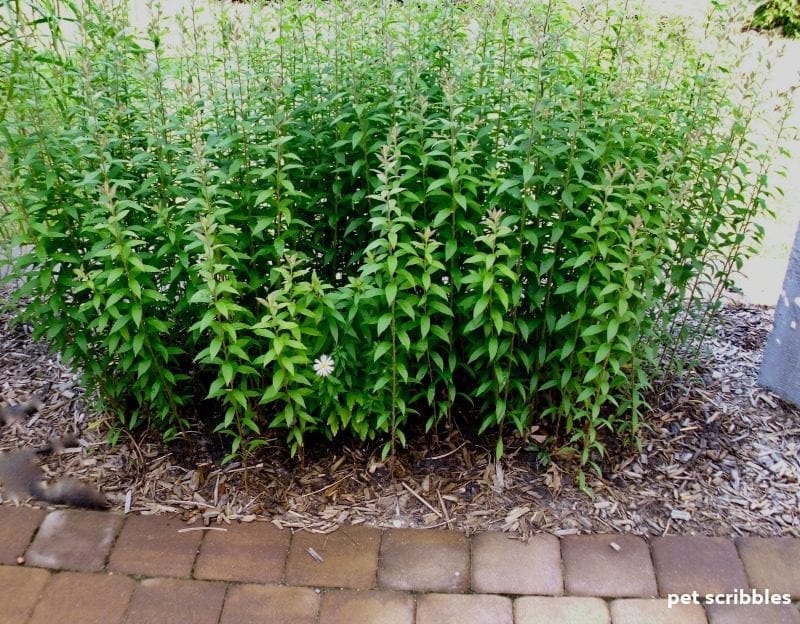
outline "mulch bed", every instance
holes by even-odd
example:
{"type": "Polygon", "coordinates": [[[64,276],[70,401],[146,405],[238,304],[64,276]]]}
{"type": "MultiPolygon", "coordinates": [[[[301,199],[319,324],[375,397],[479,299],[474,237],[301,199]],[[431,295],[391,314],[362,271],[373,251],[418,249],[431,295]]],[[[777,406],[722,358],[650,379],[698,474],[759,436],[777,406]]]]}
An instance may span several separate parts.
{"type": "Polygon", "coordinates": [[[666,391],[650,415],[641,452],[619,449],[605,463],[603,477],[589,479],[593,498],[573,486],[570,465],[556,463],[542,467],[523,439],[510,439],[504,460],[493,462],[493,447],[455,428],[434,438],[417,438],[390,463],[380,461],[378,448],[344,443],[309,445],[302,458],[290,458],[278,436],[263,448],[246,471],[240,464],[220,466],[221,446],[214,437],[195,430],[186,441],[166,446],[154,435],[122,439],[116,447],[106,445],[104,418],[88,409],[78,376],[44,345],[30,340],[30,328],[9,325],[10,312],[0,312],[0,392],[4,401],[16,403],[38,394],[46,404],[38,414],[1,432],[0,450],[40,445],[50,437],[69,432],[80,432],[83,448],[48,459],[46,469],[54,475],[68,473],[101,486],[116,510],[142,514],[167,513],[205,525],[236,520],[269,520],[281,527],[329,533],[343,523],[390,527],[445,527],[469,533],[487,529],[511,531],[525,535],[545,531],[558,535],[616,531],[645,535],[669,534],[800,536],[800,412],[757,385],[758,368],[774,314],[772,308],[731,304],[721,310],[717,334],[708,340],[702,368],[689,380],[666,391]]]}

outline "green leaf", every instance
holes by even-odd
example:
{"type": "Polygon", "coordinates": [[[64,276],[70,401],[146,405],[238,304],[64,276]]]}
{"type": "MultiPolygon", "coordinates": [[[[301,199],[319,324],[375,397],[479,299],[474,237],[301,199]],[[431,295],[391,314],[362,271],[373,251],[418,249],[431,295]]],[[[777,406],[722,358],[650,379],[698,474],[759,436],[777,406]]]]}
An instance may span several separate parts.
{"type": "Polygon", "coordinates": [[[232,364],[229,362],[224,362],[220,368],[220,372],[223,378],[226,385],[230,386],[233,380],[234,370],[232,364]]]}
{"type": "Polygon", "coordinates": [[[216,358],[222,346],[222,341],[220,337],[216,336],[212,338],[209,344],[209,358],[216,358]]]}
{"type": "Polygon", "coordinates": [[[128,282],[128,285],[131,292],[136,299],[140,301],[142,294],[141,286],[137,280],[130,278],[128,282]]]}
{"type": "Polygon", "coordinates": [[[599,363],[607,358],[611,350],[611,346],[607,343],[602,343],[599,347],[595,355],[595,364],[599,363]]]}
{"type": "Polygon", "coordinates": [[[410,350],[411,346],[410,338],[407,332],[403,331],[397,332],[397,337],[400,342],[407,352],[410,350]]]}
{"type": "MultiPolygon", "coordinates": [[[[116,280],[124,274],[124,269],[120,268],[113,268],[108,274],[106,281],[106,285],[110,287],[116,280]]],[[[108,305],[114,305],[109,303],[108,305]]]]}
{"type": "Polygon", "coordinates": [[[583,383],[589,383],[598,377],[602,371],[602,367],[598,365],[595,365],[587,372],[584,378],[583,383]]]}
{"type": "Polygon", "coordinates": [[[498,335],[502,332],[504,322],[503,317],[500,311],[496,307],[491,312],[491,318],[493,322],[495,331],[498,335]]]}
{"type": "Polygon", "coordinates": [[[588,287],[590,277],[590,273],[587,271],[580,275],[577,281],[576,288],[576,294],[580,294],[588,287]]]}
{"type": "Polygon", "coordinates": [[[385,286],[385,293],[387,304],[391,306],[395,300],[397,295],[398,287],[396,282],[391,282],[385,286]]]}
{"type": "Polygon", "coordinates": [[[498,196],[508,191],[509,189],[514,188],[520,184],[520,180],[515,178],[508,178],[503,180],[496,192],[498,196]]]}
{"type": "Polygon", "coordinates": [[[593,253],[590,249],[582,253],[575,261],[572,268],[577,268],[588,262],[592,259],[593,253]]]}
{"type": "Polygon", "coordinates": [[[137,376],[140,378],[145,375],[147,371],[151,368],[152,364],[152,360],[149,358],[145,358],[140,361],[137,370],[137,376]]]}
{"type": "Polygon", "coordinates": [[[260,404],[267,404],[276,400],[280,399],[280,390],[278,387],[271,385],[264,392],[260,400],[260,404]]]}
{"type": "Polygon", "coordinates": [[[585,174],[584,168],[578,160],[573,160],[572,162],[573,168],[579,181],[582,180],[585,174]]]}
{"type": "Polygon", "coordinates": [[[559,331],[568,325],[573,321],[572,314],[568,312],[559,317],[555,327],[555,331],[559,331]]]}
{"type": "Polygon", "coordinates": [[[131,306],[131,317],[137,327],[141,327],[142,321],[142,317],[143,313],[141,304],[135,303],[131,306]]]}
{"type": "Polygon", "coordinates": [[[598,325],[591,325],[587,327],[581,331],[581,337],[585,339],[603,332],[606,326],[597,324],[598,325]]]}
{"type": "Polygon", "coordinates": [[[377,324],[377,335],[379,336],[391,325],[393,317],[391,313],[386,313],[380,317],[377,324]]]}
{"type": "Polygon", "coordinates": [[[115,334],[120,332],[127,324],[130,319],[129,315],[125,314],[120,316],[115,322],[109,331],[109,334],[115,334]]]}
{"type": "Polygon", "coordinates": [[[488,306],[491,300],[489,296],[483,294],[476,302],[473,308],[472,315],[473,319],[477,319],[481,316],[484,311],[488,306]]]}
{"type": "Polygon", "coordinates": [[[432,228],[435,229],[441,226],[445,222],[449,219],[453,211],[450,207],[440,210],[435,214],[434,219],[431,225],[432,228]]]}
{"type": "Polygon", "coordinates": [[[458,245],[456,240],[451,239],[446,241],[445,246],[445,252],[444,256],[446,261],[450,260],[456,252],[458,245]]]}
{"type": "Polygon", "coordinates": [[[522,179],[524,184],[527,185],[534,174],[535,170],[534,165],[530,163],[524,163],[522,169],[522,179]]]}
{"type": "Polygon", "coordinates": [[[488,351],[489,359],[491,362],[495,361],[497,355],[498,347],[498,341],[496,336],[491,336],[489,339],[487,347],[488,347],[488,351]]]}
{"type": "Polygon", "coordinates": [[[133,336],[132,343],[132,347],[134,355],[138,357],[141,351],[144,344],[145,336],[144,332],[139,332],[133,336]]]}
{"type": "Polygon", "coordinates": [[[509,307],[509,297],[504,288],[499,284],[495,284],[492,292],[496,295],[502,306],[505,311],[508,311],[509,307]]]}
{"type": "Polygon", "coordinates": [[[576,286],[575,282],[568,281],[562,284],[555,290],[555,294],[558,295],[566,294],[572,292],[576,286]]]}
{"type": "Polygon", "coordinates": [[[430,316],[426,315],[420,316],[420,334],[422,338],[425,338],[428,334],[430,330],[431,324],[430,316]]]}
{"type": "Polygon", "coordinates": [[[569,187],[568,187],[563,190],[561,197],[563,203],[568,209],[572,209],[574,203],[574,199],[571,191],[569,187]]]}
{"type": "Polygon", "coordinates": [[[619,322],[617,318],[612,318],[609,322],[606,333],[606,340],[609,342],[613,341],[617,334],[619,329],[619,322]]]}
{"type": "Polygon", "coordinates": [[[373,361],[377,361],[391,349],[391,343],[383,341],[377,344],[374,352],[373,361]]]}
{"type": "Polygon", "coordinates": [[[372,393],[377,393],[383,388],[391,382],[390,376],[384,375],[377,379],[372,389],[372,393]]]}
{"type": "Polygon", "coordinates": [[[491,291],[494,284],[494,277],[492,273],[488,272],[483,276],[482,285],[483,293],[488,293],[491,291]]]}

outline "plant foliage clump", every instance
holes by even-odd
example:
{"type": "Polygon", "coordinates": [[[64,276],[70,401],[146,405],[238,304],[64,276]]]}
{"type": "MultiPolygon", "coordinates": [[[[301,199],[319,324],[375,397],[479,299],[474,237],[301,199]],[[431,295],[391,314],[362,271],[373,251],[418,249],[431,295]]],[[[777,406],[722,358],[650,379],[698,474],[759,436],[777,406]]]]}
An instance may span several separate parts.
{"type": "Polygon", "coordinates": [[[504,429],[545,431],[549,444],[590,467],[604,452],[603,434],[635,441],[652,384],[697,349],[711,322],[710,311],[760,234],[753,221],[766,208],[770,157],[749,138],[758,86],[754,75],[737,82],[721,60],[692,41],[682,23],[605,5],[587,13],[563,1],[383,2],[356,0],[292,2],[222,8],[177,17],[172,27],[155,9],[146,34],[130,30],[123,6],[38,0],[7,11],[0,70],[3,91],[0,198],[16,231],[14,264],[23,318],[82,370],[104,407],[130,429],[144,422],[173,437],[198,413],[232,438],[232,454],[247,453],[272,429],[284,429],[296,450],[310,431],[383,440],[389,453],[413,426],[435,427],[458,413],[502,444],[504,429]]]}
{"type": "Polygon", "coordinates": [[[756,6],[750,23],[750,27],[757,30],[780,30],[784,36],[792,38],[800,38],[800,0],[768,0],[756,6]]]}

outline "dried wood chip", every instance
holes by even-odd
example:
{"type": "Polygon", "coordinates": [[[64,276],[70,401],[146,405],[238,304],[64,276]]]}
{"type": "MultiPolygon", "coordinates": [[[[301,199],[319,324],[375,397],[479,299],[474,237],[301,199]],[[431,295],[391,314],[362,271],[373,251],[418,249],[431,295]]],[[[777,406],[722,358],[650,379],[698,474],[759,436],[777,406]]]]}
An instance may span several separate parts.
{"type": "Polygon", "coordinates": [[[317,551],[311,547],[307,547],[307,552],[313,559],[319,563],[323,563],[324,561],[323,557],[317,553],[317,551]]]}

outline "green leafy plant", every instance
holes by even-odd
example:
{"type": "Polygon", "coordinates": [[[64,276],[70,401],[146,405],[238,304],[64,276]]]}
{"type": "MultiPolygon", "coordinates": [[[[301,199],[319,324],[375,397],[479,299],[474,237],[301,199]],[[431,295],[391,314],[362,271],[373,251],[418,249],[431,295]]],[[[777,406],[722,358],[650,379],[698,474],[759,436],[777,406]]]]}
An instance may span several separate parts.
{"type": "Polygon", "coordinates": [[[293,2],[218,8],[176,17],[172,29],[155,8],[145,33],[128,29],[124,7],[35,1],[23,12],[4,4],[10,24],[0,60],[0,89],[9,96],[0,133],[0,199],[19,254],[13,263],[22,318],[83,371],[102,406],[129,429],[144,423],[173,438],[199,418],[231,438],[230,458],[252,454],[271,430],[284,430],[293,452],[300,451],[310,432],[379,440],[390,456],[410,433],[465,421],[502,451],[505,434],[537,427],[547,435],[538,450],[576,459],[581,486],[588,468],[598,470],[610,437],[635,444],[654,388],[696,357],[729,278],[759,240],[758,217],[767,210],[772,155],[749,137],[758,113],[759,82],[753,72],[741,80],[724,21],[707,24],[714,54],[687,37],[683,24],[608,3],[588,14],[565,2],[519,3],[509,0],[401,3],[360,0],[293,2]]]}
{"type": "Polygon", "coordinates": [[[749,25],[752,29],[761,30],[780,30],[784,36],[792,38],[800,37],[800,0],[767,0],[756,7],[749,25]]]}

